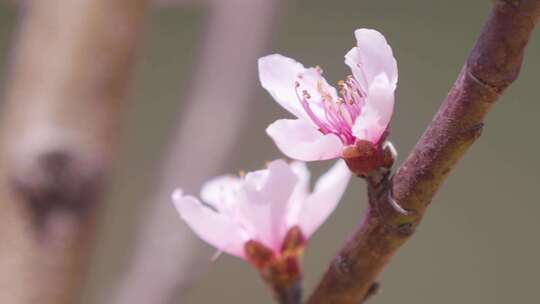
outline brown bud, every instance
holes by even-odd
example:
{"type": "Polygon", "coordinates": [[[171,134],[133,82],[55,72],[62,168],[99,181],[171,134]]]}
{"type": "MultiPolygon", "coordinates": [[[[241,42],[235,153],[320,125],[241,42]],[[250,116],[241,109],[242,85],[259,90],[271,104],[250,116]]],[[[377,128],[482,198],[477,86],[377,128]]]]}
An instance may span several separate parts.
{"type": "Polygon", "coordinates": [[[300,264],[300,260],[298,257],[294,256],[287,256],[285,259],[284,263],[287,265],[287,273],[291,274],[295,274],[294,277],[296,277],[300,274],[301,268],[300,264]]]}
{"type": "Polygon", "coordinates": [[[374,144],[369,141],[363,140],[358,140],[355,144],[345,147],[343,151],[343,158],[352,172],[361,177],[366,177],[371,175],[382,169],[390,169],[395,161],[395,153],[392,147],[389,145],[374,144]]]}
{"type": "Polygon", "coordinates": [[[254,240],[250,240],[245,243],[244,248],[247,260],[257,268],[260,270],[266,268],[270,265],[275,262],[275,257],[273,251],[264,245],[259,242],[254,240]]]}
{"type": "Polygon", "coordinates": [[[284,239],[281,250],[283,254],[287,253],[291,253],[296,255],[301,254],[306,241],[303,235],[299,226],[295,226],[290,228],[287,233],[284,239]]]}
{"type": "Polygon", "coordinates": [[[383,165],[384,155],[381,148],[366,140],[359,140],[353,145],[345,147],[343,151],[343,158],[352,172],[359,176],[367,177],[371,173],[379,168],[383,165]]]}
{"type": "Polygon", "coordinates": [[[300,261],[305,243],[305,239],[299,226],[294,226],[288,230],[282,244],[280,253],[275,253],[270,249],[257,241],[251,240],[245,243],[245,251],[247,260],[257,268],[261,276],[266,283],[272,290],[276,301],[280,303],[299,303],[301,297],[300,288],[302,273],[300,261]]]}

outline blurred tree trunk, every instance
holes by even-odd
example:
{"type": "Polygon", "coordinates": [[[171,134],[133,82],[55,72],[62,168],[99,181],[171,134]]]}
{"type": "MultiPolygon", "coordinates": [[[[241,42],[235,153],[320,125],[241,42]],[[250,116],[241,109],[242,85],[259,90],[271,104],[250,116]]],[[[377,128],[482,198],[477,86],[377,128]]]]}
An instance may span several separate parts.
{"type": "Polygon", "coordinates": [[[137,38],[141,30],[146,0],[36,0],[24,2],[6,90],[0,133],[0,242],[0,303],[21,304],[31,303],[50,304],[78,303],[78,293],[92,246],[96,210],[110,169],[116,135],[120,125],[123,106],[127,91],[137,38]]]}
{"type": "MultiPolygon", "coordinates": [[[[208,0],[210,15],[202,43],[201,52],[188,95],[188,106],[180,112],[176,129],[163,163],[163,170],[155,191],[148,199],[151,203],[146,211],[130,268],[121,280],[114,304],[175,303],[178,294],[197,279],[210,262],[212,253],[207,250],[203,252],[199,242],[188,227],[182,222],[173,206],[170,196],[175,187],[181,187],[189,193],[196,193],[205,180],[219,173],[227,159],[236,148],[235,144],[246,118],[256,82],[256,59],[262,55],[271,35],[280,0],[208,0]]],[[[171,5],[178,1],[171,0],[171,5]]]]}

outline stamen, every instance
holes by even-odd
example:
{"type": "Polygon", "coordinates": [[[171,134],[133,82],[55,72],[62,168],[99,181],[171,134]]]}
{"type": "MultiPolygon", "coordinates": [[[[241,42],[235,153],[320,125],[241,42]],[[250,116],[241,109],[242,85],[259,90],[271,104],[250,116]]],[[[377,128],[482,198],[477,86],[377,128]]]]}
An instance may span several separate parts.
{"type": "MultiPolygon", "coordinates": [[[[306,99],[306,96],[303,97],[305,98],[301,98],[299,92],[298,93],[299,84],[300,83],[296,82],[296,87],[295,91],[297,98],[300,102],[306,113],[309,117],[319,128],[322,133],[325,134],[331,133],[330,127],[319,119],[313,112],[310,107],[309,104],[306,99]]],[[[308,92],[304,90],[304,94],[308,92]]]]}
{"type": "Polygon", "coordinates": [[[332,101],[333,99],[331,95],[326,91],[324,90],[323,83],[321,80],[318,80],[317,83],[317,90],[321,96],[322,96],[324,100],[328,101],[332,101]]]}
{"type": "MultiPolygon", "coordinates": [[[[300,90],[300,84],[297,80],[295,83],[295,91],[298,99],[307,115],[323,134],[334,134],[340,138],[345,144],[353,144],[356,138],[352,133],[352,127],[357,118],[361,113],[367,95],[360,84],[352,75],[348,75],[345,79],[337,82],[339,97],[336,99],[330,94],[326,87],[323,79],[316,80],[316,88],[323,100],[313,100],[311,104],[307,99],[312,99],[312,95],[306,90],[300,90]],[[313,103],[321,107],[324,112],[324,116],[320,114],[315,114],[311,108],[313,103]]],[[[318,65],[315,69],[319,75],[322,74],[322,69],[318,65]]]]}

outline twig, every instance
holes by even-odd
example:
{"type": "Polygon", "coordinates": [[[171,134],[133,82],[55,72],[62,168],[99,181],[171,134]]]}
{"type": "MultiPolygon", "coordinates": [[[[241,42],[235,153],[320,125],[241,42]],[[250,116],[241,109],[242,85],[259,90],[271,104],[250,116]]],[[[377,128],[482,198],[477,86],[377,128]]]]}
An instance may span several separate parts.
{"type": "Polygon", "coordinates": [[[331,264],[319,285],[309,299],[308,304],[326,303],[360,303],[365,300],[375,280],[388,262],[402,244],[411,237],[433,197],[450,172],[474,141],[480,136],[484,123],[484,118],[494,103],[504,91],[518,76],[522,61],[524,51],[534,27],[540,15],[540,0],[498,0],[494,2],[491,14],[454,85],[431,123],[407,159],[398,170],[389,186],[381,192],[374,190],[378,187],[368,180],[369,206],[362,223],[331,264]],[[408,214],[398,213],[389,201],[392,197],[408,214]]]}
{"type": "Polygon", "coordinates": [[[163,165],[163,171],[155,192],[149,199],[152,203],[146,214],[130,267],[121,281],[113,303],[121,304],[154,303],[168,303],[201,275],[210,261],[210,254],[202,254],[198,241],[178,217],[170,200],[173,189],[180,186],[191,193],[196,193],[205,179],[220,173],[220,169],[233,150],[250,108],[251,99],[256,80],[253,76],[257,57],[261,56],[270,37],[273,21],[278,9],[279,0],[212,0],[209,21],[202,44],[199,60],[187,99],[187,105],[180,113],[163,165]],[[218,117],[228,117],[224,121],[218,117]],[[150,272],[153,279],[147,278],[150,272]]]}
{"type": "Polygon", "coordinates": [[[0,302],[15,304],[64,304],[78,302],[81,281],[85,274],[88,255],[91,251],[94,233],[95,211],[101,197],[111,165],[115,136],[118,130],[123,102],[126,96],[137,38],[142,25],[145,5],[145,0],[80,0],[74,1],[52,0],[28,1],[23,4],[19,30],[2,114],[0,162],[0,241],[2,248],[0,255],[0,302]]]}

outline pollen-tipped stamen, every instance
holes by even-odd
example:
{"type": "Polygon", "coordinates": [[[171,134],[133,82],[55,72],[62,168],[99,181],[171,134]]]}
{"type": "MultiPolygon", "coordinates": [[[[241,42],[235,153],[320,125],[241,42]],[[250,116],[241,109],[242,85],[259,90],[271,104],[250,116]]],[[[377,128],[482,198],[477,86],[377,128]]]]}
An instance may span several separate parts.
{"type": "MultiPolygon", "coordinates": [[[[323,134],[334,134],[340,138],[344,144],[353,144],[355,141],[355,137],[352,133],[352,128],[363,107],[366,94],[356,79],[352,76],[348,76],[345,81],[341,79],[338,84],[340,98],[334,100],[333,96],[325,88],[322,80],[317,81],[316,88],[322,99],[318,105],[324,112],[324,117],[319,117],[311,108],[309,100],[311,96],[307,90],[303,90],[300,94],[300,83],[295,81],[295,92],[298,99],[307,115],[323,134]]],[[[316,68],[317,74],[322,75],[322,69],[316,68]]]]}

